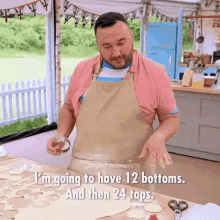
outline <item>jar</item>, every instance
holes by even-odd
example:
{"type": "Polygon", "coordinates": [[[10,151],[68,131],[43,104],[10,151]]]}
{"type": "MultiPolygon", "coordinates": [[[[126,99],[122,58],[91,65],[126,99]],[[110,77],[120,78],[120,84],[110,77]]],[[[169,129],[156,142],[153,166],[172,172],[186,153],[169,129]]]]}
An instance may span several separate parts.
{"type": "Polygon", "coordinates": [[[194,73],[193,77],[192,86],[192,87],[196,89],[200,89],[204,88],[204,74],[202,73],[194,73]]]}

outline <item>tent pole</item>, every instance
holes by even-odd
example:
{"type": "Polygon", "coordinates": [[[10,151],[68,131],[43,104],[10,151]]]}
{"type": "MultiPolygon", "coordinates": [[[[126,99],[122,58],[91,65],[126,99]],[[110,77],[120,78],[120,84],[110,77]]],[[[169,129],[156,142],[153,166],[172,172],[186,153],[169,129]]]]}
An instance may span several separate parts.
{"type": "Polygon", "coordinates": [[[54,53],[54,15],[53,4],[53,0],[51,0],[51,9],[49,13],[47,14],[46,19],[46,94],[47,120],[48,125],[55,121],[54,120],[54,110],[55,104],[54,100],[55,88],[55,72],[54,53]]]}
{"type": "Polygon", "coordinates": [[[56,0],[55,3],[55,25],[56,23],[55,30],[56,30],[55,37],[55,65],[56,91],[56,119],[58,125],[58,117],[61,107],[61,60],[60,55],[61,37],[61,19],[60,0],[56,0]]]}
{"type": "Polygon", "coordinates": [[[178,23],[177,38],[177,47],[176,54],[177,52],[176,57],[176,70],[174,78],[177,79],[179,79],[179,62],[181,61],[183,45],[183,18],[182,20],[183,16],[183,10],[180,10],[179,13],[178,23]]]}
{"type": "Polygon", "coordinates": [[[147,2],[146,7],[145,15],[142,20],[143,24],[143,28],[144,28],[143,30],[144,32],[142,36],[143,36],[143,51],[142,55],[146,57],[147,57],[146,51],[147,47],[146,49],[147,45],[147,35],[148,31],[149,19],[149,13],[150,3],[148,3],[147,2]]]}

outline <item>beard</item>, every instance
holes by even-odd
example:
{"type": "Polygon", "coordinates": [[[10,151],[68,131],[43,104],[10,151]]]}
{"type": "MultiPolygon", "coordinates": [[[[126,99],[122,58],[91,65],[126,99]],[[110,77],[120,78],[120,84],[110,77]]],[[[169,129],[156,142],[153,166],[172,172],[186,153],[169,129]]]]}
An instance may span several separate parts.
{"type": "Polygon", "coordinates": [[[120,57],[116,57],[109,60],[107,60],[103,58],[107,64],[108,64],[114,68],[115,69],[122,69],[128,66],[129,63],[132,62],[133,58],[133,46],[128,55],[121,55],[120,57]]]}

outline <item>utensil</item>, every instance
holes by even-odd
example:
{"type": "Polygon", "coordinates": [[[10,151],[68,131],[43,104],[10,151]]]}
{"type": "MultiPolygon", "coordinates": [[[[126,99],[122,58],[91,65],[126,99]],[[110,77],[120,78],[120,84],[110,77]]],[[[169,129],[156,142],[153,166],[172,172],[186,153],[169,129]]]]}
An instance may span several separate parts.
{"type": "Polygon", "coordinates": [[[56,140],[55,144],[57,144],[59,142],[65,142],[65,144],[62,148],[61,150],[64,154],[65,153],[70,149],[70,142],[68,138],[64,137],[60,137],[56,140]]]}
{"type": "Polygon", "coordinates": [[[201,19],[201,33],[199,35],[201,36],[198,37],[196,41],[199,43],[203,43],[204,41],[204,37],[202,35],[202,17],[201,19]]]}
{"type": "Polygon", "coordinates": [[[182,211],[186,210],[188,208],[188,204],[187,202],[182,200],[178,202],[179,201],[174,200],[170,200],[168,203],[168,205],[175,213],[175,220],[180,220],[182,211]]]}

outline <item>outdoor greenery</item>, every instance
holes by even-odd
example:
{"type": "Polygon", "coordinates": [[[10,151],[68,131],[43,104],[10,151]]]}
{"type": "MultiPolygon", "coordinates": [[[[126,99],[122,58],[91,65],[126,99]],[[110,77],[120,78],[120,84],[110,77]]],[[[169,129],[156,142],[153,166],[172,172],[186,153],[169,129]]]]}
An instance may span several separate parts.
{"type": "MultiPolygon", "coordinates": [[[[12,49],[18,51],[33,52],[34,50],[36,54],[43,55],[45,54],[46,17],[42,16],[24,15],[21,22],[18,16],[9,19],[7,24],[2,17],[0,20],[0,49],[5,50],[12,49]]],[[[62,33],[61,36],[61,57],[68,56],[66,57],[84,58],[91,57],[99,52],[95,40],[94,30],[91,26],[90,21],[83,29],[81,21],[76,28],[73,17],[64,25],[64,17],[62,17],[61,28],[62,33]]],[[[136,49],[139,49],[140,34],[141,22],[140,20],[133,20],[133,21],[129,19],[129,24],[132,31],[135,43],[136,49]]],[[[183,39],[184,49],[193,43],[187,41],[189,33],[189,27],[188,23],[184,23],[184,30],[183,39]]],[[[161,20],[151,17],[150,22],[158,22],[161,20]]]]}
{"type": "Polygon", "coordinates": [[[2,137],[11,134],[25,131],[34,128],[38,128],[47,125],[47,118],[45,117],[40,117],[40,118],[24,120],[20,120],[15,123],[4,126],[0,126],[0,137],[2,137]]]}
{"type": "MultiPolygon", "coordinates": [[[[7,23],[5,22],[3,18],[0,18],[0,51],[6,51],[7,56],[3,58],[12,58],[21,51],[30,54],[41,55],[45,55],[46,16],[40,16],[24,15],[21,22],[18,16],[9,19],[7,23]]],[[[81,21],[76,28],[72,17],[65,25],[64,22],[64,17],[62,17],[61,28],[62,33],[61,36],[61,57],[82,58],[86,58],[94,56],[98,54],[98,48],[95,41],[94,29],[92,28],[90,22],[83,28],[81,21]]],[[[0,128],[0,137],[10,134],[24,131],[33,128],[37,128],[48,124],[46,118],[47,117],[37,118],[38,119],[20,120],[16,123],[1,127],[0,128]]],[[[129,20],[129,25],[132,31],[134,40],[134,48],[140,50],[140,36],[141,20],[129,20]]],[[[189,28],[188,23],[184,23],[183,44],[183,51],[189,51],[193,49],[193,42],[188,42],[189,28]]],[[[151,17],[149,22],[158,22],[161,20],[151,17]]]]}

